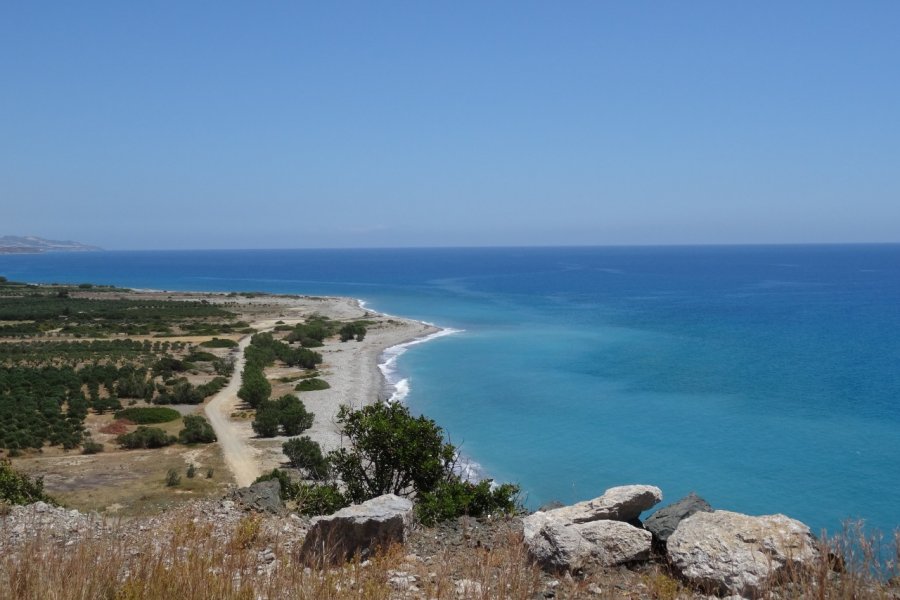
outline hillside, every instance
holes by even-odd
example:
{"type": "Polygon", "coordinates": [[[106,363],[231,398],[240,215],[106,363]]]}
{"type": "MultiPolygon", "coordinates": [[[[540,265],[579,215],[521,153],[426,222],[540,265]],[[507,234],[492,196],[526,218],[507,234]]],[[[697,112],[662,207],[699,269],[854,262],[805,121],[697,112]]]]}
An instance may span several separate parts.
{"type": "Polygon", "coordinates": [[[34,236],[17,236],[8,235],[4,236],[0,236],[0,254],[31,253],[56,252],[74,252],[97,251],[103,250],[101,248],[72,241],[64,241],[50,240],[34,236]]]}

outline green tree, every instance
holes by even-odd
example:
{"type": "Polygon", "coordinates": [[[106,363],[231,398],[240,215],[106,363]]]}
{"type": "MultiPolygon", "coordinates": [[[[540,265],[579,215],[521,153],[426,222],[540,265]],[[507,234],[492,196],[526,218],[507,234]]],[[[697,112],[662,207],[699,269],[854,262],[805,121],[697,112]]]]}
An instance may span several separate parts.
{"type": "Polygon", "coordinates": [[[307,411],[303,402],[295,396],[287,394],[277,399],[278,420],[284,431],[284,435],[293,436],[298,435],[311,427],[314,419],[314,414],[307,411]]]}
{"type": "Polygon", "coordinates": [[[204,417],[197,415],[188,415],[183,418],[184,427],[179,433],[179,441],[184,444],[207,443],[211,443],[216,441],[217,437],[212,427],[204,417]]]}
{"type": "Polygon", "coordinates": [[[311,480],[323,480],[329,475],[329,465],[327,460],[322,454],[320,445],[306,436],[293,438],[283,443],[283,451],[294,468],[305,470],[311,480]]]}
{"type": "Polygon", "coordinates": [[[238,397],[246,402],[252,407],[256,408],[269,399],[272,390],[271,385],[260,368],[248,365],[243,374],[243,380],[242,385],[238,393],[238,397]]]}
{"type": "Polygon", "coordinates": [[[253,430],[261,437],[274,437],[278,434],[280,423],[279,412],[277,406],[270,402],[265,402],[257,408],[256,416],[252,424],[253,430]]]}
{"type": "Polygon", "coordinates": [[[442,429],[425,416],[413,417],[405,406],[398,403],[379,402],[355,411],[346,406],[341,407],[336,419],[348,441],[348,447],[330,453],[329,458],[336,473],[345,484],[348,498],[353,502],[360,502],[388,493],[410,497],[432,491],[440,482],[450,478],[456,453],[455,447],[444,441],[442,429]]]}

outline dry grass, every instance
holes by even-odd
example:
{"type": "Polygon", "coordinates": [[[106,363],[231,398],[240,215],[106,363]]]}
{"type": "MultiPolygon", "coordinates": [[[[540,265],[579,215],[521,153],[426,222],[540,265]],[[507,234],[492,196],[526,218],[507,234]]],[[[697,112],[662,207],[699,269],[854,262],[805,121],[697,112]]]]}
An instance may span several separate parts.
{"type": "MultiPolygon", "coordinates": [[[[694,597],[691,591],[659,565],[646,566],[637,572],[624,569],[599,570],[577,577],[547,575],[531,564],[521,542],[521,535],[512,533],[491,546],[447,546],[428,556],[411,555],[404,546],[392,546],[366,562],[358,559],[338,567],[305,567],[298,555],[300,540],[283,539],[258,516],[249,516],[236,523],[224,536],[189,514],[172,521],[165,529],[137,536],[116,531],[101,538],[74,541],[67,546],[38,538],[27,543],[21,550],[0,555],[0,600],[146,600],[269,599],[314,600],[413,598],[448,600],[528,599],[549,597],[550,590],[556,598],[633,598],[667,600],[694,597]]],[[[841,536],[822,542],[823,558],[808,571],[790,570],[761,595],[770,599],[900,599],[900,590],[889,585],[888,579],[897,575],[897,546],[885,560],[877,541],[852,527],[841,536]],[[835,551],[843,552],[843,562],[834,559],[835,551]]]]}

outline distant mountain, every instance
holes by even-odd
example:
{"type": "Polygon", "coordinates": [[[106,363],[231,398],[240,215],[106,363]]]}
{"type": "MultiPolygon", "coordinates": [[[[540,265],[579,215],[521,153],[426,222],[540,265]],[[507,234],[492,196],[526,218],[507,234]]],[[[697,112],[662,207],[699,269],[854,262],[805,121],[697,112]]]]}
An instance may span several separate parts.
{"type": "Polygon", "coordinates": [[[61,241],[49,240],[34,236],[0,236],[0,254],[27,253],[60,252],[75,252],[96,251],[103,250],[95,246],[91,246],[71,241],[61,241]]]}

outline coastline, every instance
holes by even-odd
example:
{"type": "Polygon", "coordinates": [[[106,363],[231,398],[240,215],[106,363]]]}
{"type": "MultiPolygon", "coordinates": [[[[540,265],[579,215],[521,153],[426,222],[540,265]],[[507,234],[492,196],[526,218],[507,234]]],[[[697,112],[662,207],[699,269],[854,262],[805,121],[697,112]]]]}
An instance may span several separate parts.
{"type": "MultiPolygon", "coordinates": [[[[324,346],[316,349],[325,359],[319,369],[320,377],[331,385],[328,389],[298,394],[307,409],[315,415],[312,427],[302,434],[319,443],[324,453],[339,448],[343,443],[336,417],[342,404],[357,408],[382,400],[402,401],[409,389],[408,380],[394,377],[396,361],[409,347],[459,332],[429,323],[379,312],[367,308],[363,300],[339,296],[323,297],[291,296],[269,294],[252,298],[227,298],[247,304],[275,304],[280,310],[278,315],[269,314],[251,323],[259,331],[272,330],[278,321],[291,325],[315,313],[335,319],[362,319],[373,321],[362,341],[341,342],[335,339],[327,340],[324,346]]],[[[219,425],[226,419],[226,435],[236,438],[242,449],[232,449],[231,455],[243,464],[235,470],[237,485],[246,485],[258,476],[275,468],[285,468],[286,462],[281,446],[289,437],[257,438],[251,427],[252,419],[242,415],[235,387],[223,392],[227,396],[224,400],[215,396],[206,406],[218,401],[219,425]]],[[[283,367],[267,368],[267,376],[272,386],[272,398],[294,392],[295,381],[284,382],[281,378],[290,378],[294,371],[283,367]]],[[[250,340],[248,336],[242,342],[242,346],[250,340]]]]}

